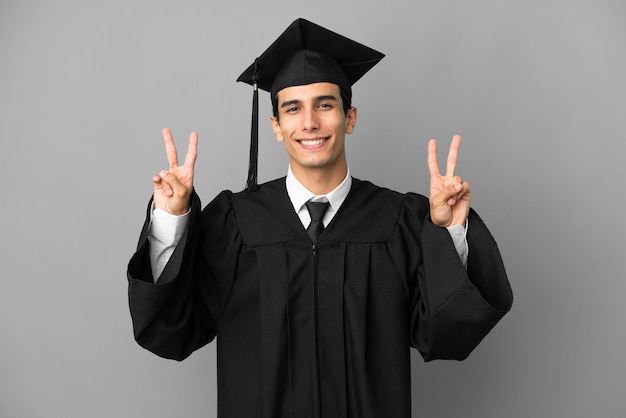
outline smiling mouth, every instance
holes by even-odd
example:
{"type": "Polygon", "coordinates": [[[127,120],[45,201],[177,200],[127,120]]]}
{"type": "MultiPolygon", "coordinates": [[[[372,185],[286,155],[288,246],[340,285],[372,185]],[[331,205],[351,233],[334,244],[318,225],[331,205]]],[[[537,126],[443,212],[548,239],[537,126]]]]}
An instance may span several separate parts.
{"type": "Polygon", "coordinates": [[[306,147],[312,147],[320,145],[324,143],[328,138],[316,138],[314,139],[305,139],[297,140],[300,144],[306,147]]]}

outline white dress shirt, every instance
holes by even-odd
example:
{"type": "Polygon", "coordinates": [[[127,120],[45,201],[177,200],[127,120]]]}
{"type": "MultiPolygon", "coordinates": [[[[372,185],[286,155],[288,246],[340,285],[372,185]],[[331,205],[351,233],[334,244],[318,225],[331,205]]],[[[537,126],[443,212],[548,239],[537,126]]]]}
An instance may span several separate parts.
{"type": "MultiPolygon", "coordinates": [[[[153,276],[155,283],[165,267],[178,243],[186,230],[188,221],[188,213],[180,216],[173,215],[159,208],[155,208],[152,213],[148,238],[150,242],[150,257],[153,276]]],[[[330,205],[323,218],[323,223],[325,227],[330,223],[345,200],[351,188],[352,180],[349,171],[340,185],[330,192],[324,195],[316,195],[307,189],[295,176],[289,166],[286,181],[286,188],[291,202],[305,229],[309,226],[311,218],[305,204],[308,200],[319,201],[328,201],[330,205]]],[[[466,265],[469,251],[466,238],[467,228],[462,225],[456,225],[447,228],[450,234],[460,258],[464,265],[466,265]]]]}
{"type": "Polygon", "coordinates": [[[290,167],[286,178],[286,184],[287,192],[295,210],[306,230],[311,220],[309,212],[305,205],[310,200],[330,203],[322,221],[325,228],[329,224],[345,200],[350,190],[352,183],[352,178],[348,172],[342,183],[329,193],[324,195],[316,195],[309,190],[297,180],[290,167]]]}

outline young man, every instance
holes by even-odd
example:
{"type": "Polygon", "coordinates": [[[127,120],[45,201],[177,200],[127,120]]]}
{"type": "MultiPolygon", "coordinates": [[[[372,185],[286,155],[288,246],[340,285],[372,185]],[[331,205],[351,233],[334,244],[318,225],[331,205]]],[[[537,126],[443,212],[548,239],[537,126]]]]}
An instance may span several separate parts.
{"type": "Polygon", "coordinates": [[[129,297],[136,341],[160,356],[181,360],[217,337],[219,417],[410,417],[410,346],[416,347],[426,359],[464,359],[511,307],[512,294],[495,241],[477,214],[470,207],[470,185],[454,173],[461,137],[453,137],[445,175],[440,175],[434,140],[429,143],[428,162],[431,178],[430,197],[397,193],[351,177],[345,157],[344,136],[354,131],[358,112],[351,104],[351,85],[382,58],[382,54],[299,18],[239,79],[270,91],[275,112],[271,120],[277,140],[284,143],[291,162],[286,177],[257,186],[253,151],[249,189],[240,193],[222,192],[203,210],[193,187],[193,169],[196,158],[197,134],[191,134],[184,164],[180,167],[170,131],[163,131],[170,169],[154,177],[154,196],[136,253],[129,264],[129,297]]]}

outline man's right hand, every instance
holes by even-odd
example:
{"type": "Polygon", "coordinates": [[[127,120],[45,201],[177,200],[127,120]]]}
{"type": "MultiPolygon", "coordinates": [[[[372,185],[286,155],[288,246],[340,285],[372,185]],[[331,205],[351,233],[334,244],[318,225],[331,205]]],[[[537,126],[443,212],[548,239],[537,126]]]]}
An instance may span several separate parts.
{"type": "Polygon", "coordinates": [[[195,132],[190,133],[188,148],[183,166],[178,166],[178,159],[176,150],[171,132],[169,128],[163,128],[162,133],[166,150],[167,158],[170,166],[169,171],[162,171],[157,175],[152,178],[154,185],[154,206],[174,215],[182,215],[188,212],[190,203],[190,198],[193,188],[193,182],[194,166],[197,155],[198,134],[195,132]]]}

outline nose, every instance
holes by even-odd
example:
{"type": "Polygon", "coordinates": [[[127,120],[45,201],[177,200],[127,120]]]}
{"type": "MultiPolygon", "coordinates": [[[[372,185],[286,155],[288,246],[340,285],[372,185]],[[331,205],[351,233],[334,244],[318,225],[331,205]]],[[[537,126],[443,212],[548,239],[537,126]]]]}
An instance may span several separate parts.
{"type": "Polygon", "coordinates": [[[302,130],[311,132],[319,129],[319,124],[317,115],[314,109],[307,109],[302,112],[302,130]]]}

